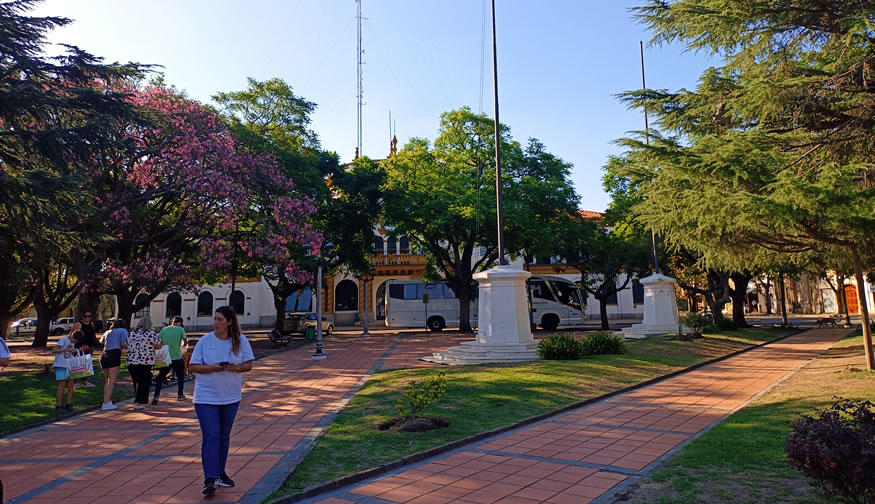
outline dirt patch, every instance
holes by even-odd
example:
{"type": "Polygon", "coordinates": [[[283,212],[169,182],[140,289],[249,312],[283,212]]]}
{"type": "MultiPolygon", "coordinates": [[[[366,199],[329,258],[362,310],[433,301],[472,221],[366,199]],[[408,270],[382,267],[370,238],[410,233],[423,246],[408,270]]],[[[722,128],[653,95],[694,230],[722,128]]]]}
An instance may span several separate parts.
{"type": "Polygon", "coordinates": [[[383,422],[378,425],[379,430],[389,430],[397,432],[424,432],[449,427],[451,423],[448,418],[440,416],[424,416],[411,418],[406,420],[401,417],[395,417],[383,422]]]}

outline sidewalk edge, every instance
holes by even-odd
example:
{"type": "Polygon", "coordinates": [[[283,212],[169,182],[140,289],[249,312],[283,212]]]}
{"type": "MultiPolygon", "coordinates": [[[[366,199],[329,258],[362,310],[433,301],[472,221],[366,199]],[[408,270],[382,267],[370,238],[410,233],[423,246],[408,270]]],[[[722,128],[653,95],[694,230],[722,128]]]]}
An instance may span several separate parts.
{"type": "Polygon", "coordinates": [[[663,375],[598,396],[564,406],[554,410],[520,420],[511,424],[486,431],[403,457],[379,466],[344,476],[328,482],[306,488],[303,492],[284,496],[268,502],[268,504],[289,504],[313,497],[319,494],[365,480],[423,460],[461,447],[465,445],[529,425],[569,411],[596,403],[617,395],[624,394],[708,365],[772,344],[806,331],[811,328],[793,330],[784,336],[746,348],[663,375]]]}

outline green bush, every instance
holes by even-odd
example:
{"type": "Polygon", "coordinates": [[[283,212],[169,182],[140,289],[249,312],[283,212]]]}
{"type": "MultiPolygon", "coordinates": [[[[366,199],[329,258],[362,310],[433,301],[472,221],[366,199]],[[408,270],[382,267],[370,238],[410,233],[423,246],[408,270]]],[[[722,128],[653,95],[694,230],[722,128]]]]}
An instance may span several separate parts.
{"type": "Polygon", "coordinates": [[[706,317],[701,314],[695,312],[691,312],[682,318],[682,323],[693,330],[693,334],[701,335],[704,328],[711,328],[708,326],[713,326],[706,317]]]}
{"type": "Polygon", "coordinates": [[[411,381],[408,387],[402,394],[402,398],[397,401],[395,406],[402,418],[406,420],[415,417],[419,417],[424,409],[438,400],[445,394],[447,382],[444,371],[439,371],[437,375],[426,379],[421,382],[411,381]]]}
{"type": "Polygon", "coordinates": [[[575,360],[580,359],[583,354],[581,344],[574,338],[573,334],[565,333],[558,333],[549,336],[538,343],[537,350],[538,355],[543,359],[548,360],[575,360]]]}
{"type": "Polygon", "coordinates": [[[585,336],[580,342],[581,349],[583,355],[626,354],[628,351],[625,340],[622,337],[612,333],[603,331],[593,333],[585,336]]]}
{"type": "Polygon", "coordinates": [[[728,318],[725,318],[716,323],[717,328],[722,331],[732,331],[737,329],[737,326],[733,320],[728,318]]]}

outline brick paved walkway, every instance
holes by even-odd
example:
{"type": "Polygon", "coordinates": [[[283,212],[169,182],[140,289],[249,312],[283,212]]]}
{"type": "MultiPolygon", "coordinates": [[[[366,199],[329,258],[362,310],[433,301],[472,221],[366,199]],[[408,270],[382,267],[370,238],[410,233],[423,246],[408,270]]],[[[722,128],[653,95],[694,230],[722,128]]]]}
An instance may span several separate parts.
{"type": "Polygon", "coordinates": [[[848,331],[823,329],[809,331],[737,356],[518,430],[491,438],[380,477],[301,502],[324,504],[384,504],[395,503],[424,504],[537,504],[577,504],[613,502],[616,490],[648,473],[683,445],[742,406],[764,390],[838,341],[848,331]]]}
{"type": "MultiPolygon", "coordinates": [[[[159,406],[134,413],[129,402],[116,412],[90,412],[0,440],[0,478],[4,481],[7,503],[146,503],[191,503],[201,501],[202,474],[199,427],[190,401],[177,402],[169,387],[159,406]]],[[[228,471],[238,485],[232,489],[222,489],[209,501],[215,503],[233,502],[258,503],[282,482],[334,415],[374,370],[410,365],[414,354],[427,355],[458,343],[458,335],[447,333],[437,336],[381,336],[363,339],[353,336],[339,336],[326,339],[327,361],[311,361],[312,345],[257,360],[254,370],[244,376],[244,398],[233,428],[228,471]]]]}

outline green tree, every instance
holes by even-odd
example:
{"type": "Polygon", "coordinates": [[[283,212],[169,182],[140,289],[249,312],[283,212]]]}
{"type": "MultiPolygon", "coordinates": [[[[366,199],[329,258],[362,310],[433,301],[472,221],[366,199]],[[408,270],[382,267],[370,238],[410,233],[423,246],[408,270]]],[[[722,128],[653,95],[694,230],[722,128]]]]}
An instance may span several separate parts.
{"type": "MultiPolygon", "coordinates": [[[[425,139],[415,138],[384,163],[387,173],[385,214],[386,224],[397,232],[409,235],[427,254],[428,267],[446,280],[460,302],[460,331],[470,331],[470,304],[472,297],[473,274],[493,266],[498,259],[495,207],[494,122],[485,115],[472,113],[467,107],[441,114],[440,132],[433,146],[425,139]]],[[[556,236],[547,230],[554,228],[575,210],[577,199],[567,177],[571,166],[552,155],[536,140],[530,140],[526,150],[511,138],[509,128],[501,124],[502,179],[505,231],[505,252],[534,253],[556,236]]]]}
{"type": "MultiPolygon", "coordinates": [[[[295,181],[293,194],[310,199],[317,208],[312,224],[334,248],[328,270],[343,264],[356,273],[368,269],[373,240],[373,230],[381,209],[383,183],[386,175],[374,162],[362,156],[350,166],[341,165],[336,154],[321,150],[317,134],[310,129],[310,117],[317,105],[296,95],[287,83],[277,78],[261,81],[249,77],[247,89],[240,91],[218,93],[213,98],[243,149],[275,157],[283,173],[295,181]]],[[[310,284],[310,278],[291,274],[284,266],[290,260],[311,273],[309,277],[314,277],[315,266],[305,258],[305,249],[298,243],[289,243],[282,261],[272,261],[257,257],[232,263],[233,269],[241,268],[246,272],[264,275],[273,293],[277,328],[282,328],[286,297],[310,284]]],[[[248,232],[245,225],[241,233],[248,232]]]]}
{"type": "MultiPolygon", "coordinates": [[[[636,140],[626,140],[639,171],[646,172],[646,201],[636,207],[643,221],[676,238],[686,234],[703,244],[699,249],[709,261],[731,263],[733,258],[750,257],[750,246],[790,255],[829,245],[842,248],[851,261],[858,284],[863,286],[865,269],[872,268],[875,228],[875,166],[869,160],[872,114],[875,109],[875,87],[869,85],[869,65],[875,53],[871,40],[872,6],[865,2],[799,0],[777,3],[766,0],[754,0],[743,4],[730,0],[650,0],[632,12],[654,32],[654,42],[680,42],[688,48],[722,55],[724,66],[705,71],[695,91],[681,90],[676,92],[643,90],[623,95],[632,106],[647,107],[661,129],[677,136],[656,138],[649,147],[636,140]]],[[[874,368],[867,303],[864,294],[860,298],[867,366],[874,368]]]]}
{"type": "Polygon", "coordinates": [[[104,147],[118,143],[115,127],[118,123],[137,117],[136,109],[126,101],[126,94],[107,87],[108,83],[141,76],[144,69],[137,65],[105,65],[97,58],[73,46],[66,46],[65,54],[52,58],[44,54],[45,36],[51,30],[71,23],[69,19],[58,17],[33,17],[25,14],[39,2],[35,0],[18,0],[0,3],[0,123],[3,131],[0,139],[0,235],[0,305],[0,331],[4,332],[13,316],[28,306],[43,271],[50,271],[56,263],[86,244],[74,230],[78,218],[93,211],[90,201],[79,189],[85,181],[75,168],[86,163],[104,147]]]}

